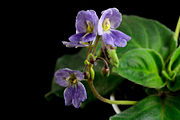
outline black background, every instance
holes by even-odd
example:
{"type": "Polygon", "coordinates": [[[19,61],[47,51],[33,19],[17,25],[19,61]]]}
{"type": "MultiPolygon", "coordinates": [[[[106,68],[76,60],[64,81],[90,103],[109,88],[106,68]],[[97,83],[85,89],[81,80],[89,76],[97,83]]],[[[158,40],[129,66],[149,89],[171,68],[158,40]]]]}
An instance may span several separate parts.
{"type": "MultiPolygon", "coordinates": [[[[109,116],[111,116],[115,114],[111,106],[105,103],[98,101],[91,103],[84,109],[76,109],[73,107],[65,107],[63,99],[59,99],[55,97],[52,101],[49,102],[44,99],[45,94],[50,91],[51,81],[53,76],[55,63],[57,58],[65,54],[73,54],[80,50],[80,49],[67,48],[63,46],[61,41],[68,41],[68,37],[75,33],[75,19],[78,11],[83,10],[87,10],[91,9],[95,10],[98,16],[100,17],[102,11],[109,8],[114,7],[118,8],[122,14],[132,15],[136,15],[147,18],[154,19],[160,22],[168,27],[174,31],[176,26],[179,14],[178,11],[178,7],[176,7],[177,3],[173,2],[165,1],[161,2],[155,1],[149,1],[137,2],[117,0],[101,1],[96,0],[91,1],[87,0],[81,1],[70,1],[68,0],[60,2],[45,2],[35,3],[36,8],[34,12],[33,18],[32,18],[35,23],[37,32],[35,33],[41,36],[33,44],[39,43],[37,47],[38,47],[38,56],[35,60],[38,65],[38,68],[35,68],[38,72],[39,79],[33,79],[38,81],[39,85],[38,98],[34,99],[36,102],[39,101],[37,107],[34,103],[35,107],[34,108],[36,113],[42,117],[47,117],[51,116],[52,118],[57,117],[56,119],[64,120],[75,119],[79,120],[92,119],[97,119],[97,116],[101,120],[108,120],[109,116]]],[[[73,60],[69,60],[69,62],[73,62],[73,60]]]]}

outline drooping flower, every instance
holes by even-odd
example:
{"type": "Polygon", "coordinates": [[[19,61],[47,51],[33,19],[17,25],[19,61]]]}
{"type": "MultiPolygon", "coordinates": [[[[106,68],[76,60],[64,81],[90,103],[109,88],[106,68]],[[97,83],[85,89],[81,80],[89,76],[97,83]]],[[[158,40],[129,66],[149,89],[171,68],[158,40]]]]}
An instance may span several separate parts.
{"type": "Polygon", "coordinates": [[[76,19],[75,28],[76,26],[76,34],[73,35],[69,37],[69,40],[70,42],[63,41],[63,44],[67,46],[65,47],[83,47],[88,46],[88,42],[90,41],[94,41],[96,37],[97,32],[98,20],[99,20],[97,14],[96,16],[96,12],[93,10],[89,10],[85,11],[83,10],[79,12],[78,13],[76,19]]]}
{"type": "Polygon", "coordinates": [[[84,86],[80,81],[84,79],[84,74],[81,72],[76,70],[72,70],[67,68],[62,68],[64,69],[60,69],[55,72],[55,82],[59,85],[63,87],[66,87],[65,91],[64,89],[64,93],[65,105],[67,106],[73,104],[75,108],[79,108],[81,104],[81,102],[85,101],[87,99],[87,95],[86,90],[84,86]]]}
{"type": "Polygon", "coordinates": [[[122,32],[118,30],[115,30],[120,24],[122,20],[122,16],[118,9],[114,8],[109,8],[109,9],[102,11],[102,15],[99,21],[98,26],[98,34],[101,35],[102,35],[102,40],[103,40],[105,44],[112,45],[114,47],[116,46],[121,47],[125,47],[127,43],[131,38],[131,37],[122,32]]]}

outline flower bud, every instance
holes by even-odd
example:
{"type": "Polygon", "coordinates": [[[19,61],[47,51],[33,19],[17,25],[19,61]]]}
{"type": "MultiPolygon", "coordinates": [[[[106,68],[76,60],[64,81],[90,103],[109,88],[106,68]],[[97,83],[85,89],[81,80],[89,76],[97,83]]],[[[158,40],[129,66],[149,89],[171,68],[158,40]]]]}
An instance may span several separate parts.
{"type": "Polygon", "coordinates": [[[88,79],[90,75],[89,76],[88,72],[84,72],[84,78],[87,79],[88,79]]]}
{"type": "Polygon", "coordinates": [[[110,72],[109,68],[105,67],[103,67],[102,70],[102,75],[106,77],[108,77],[110,73],[110,72]]]}
{"type": "Polygon", "coordinates": [[[92,65],[90,68],[90,76],[91,80],[94,80],[95,73],[92,65]]]}
{"type": "Polygon", "coordinates": [[[109,49],[107,50],[108,56],[110,59],[111,66],[112,64],[114,67],[118,67],[119,65],[119,61],[116,51],[116,49],[109,49]]]}

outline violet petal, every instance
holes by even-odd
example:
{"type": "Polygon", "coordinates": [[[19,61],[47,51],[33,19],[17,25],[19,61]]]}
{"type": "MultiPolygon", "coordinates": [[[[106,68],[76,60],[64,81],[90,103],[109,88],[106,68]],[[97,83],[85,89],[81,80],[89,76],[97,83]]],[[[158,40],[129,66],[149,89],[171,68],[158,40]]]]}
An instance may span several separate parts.
{"type": "Polygon", "coordinates": [[[94,27],[97,23],[98,22],[98,18],[95,11],[91,10],[86,10],[88,11],[81,10],[83,11],[79,11],[76,18],[76,25],[75,23],[77,33],[86,33],[86,29],[87,25],[86,22],[89,21],[93,24],[94,27]]]}
{"type": "Polygon", "coordinates": [[[105,19],[108,18],[109,18],[110,24],[111,24],[111,28],[115,29],[116,28],[119,26],[122,20],[122,16],[118,9],[116,8],[109,8],[109,9],[102,11],[102,14],[99,21],[98,26],[98,34],[101,35],[103,34],[103,29],[102,25],[105,19]]]}
{"type": "Polygon", "coordinates": [[[111,33],[104,33],[102,36],[102,41],[103,39],[104,43],[109,45],[116,46],[114,44],[114,40],[111,33]]]}
{"type": "Polygon", "coordinates": [[[90,33],[88,34],[82,38],[82,42],[85,42],[94,41],[96,37],[96,34],[94,33],[90,33]]]}
{"type": "Polygon", "coordinates": [[[78,42],[82,40],[82,37],[87,33],[76,33],[78,34],[73,34],[73,35],[69,37],[69,40],[72,42],[78,42]]]}
{"type": "Polygon", "coordinates": [[[55,82],[59,85],[63,87],[67,87],[70,83],[65,79],[68,77],[69,77],[69,73],[70,69],[66,68],[62,69],[60,69],[55,72],[55,77],[54,75],[55,79],[55,82]]]}
{"type": "Polygon", "coordinates": [[[72,102],[75,108],[79,108],[81,104],[81,102],[85,101],[87,99],[87,95],[86,90],[84,86],[81,82],[78,82],[77,84],[73,86],[74,90],[73,89],[74,94],[73,97],[72,102]]]}
{"type": "Polygon", "coordinates": [[[78,42],[70,42],[62,41],[63,44],[67,46],[66,47],[72,48],[73,47],[77,48],[78,47],[85,47],[89,45],[85,45],[78,42]]]}
{"type": "Polygon", "coordinates": [[[128,41],[132,38],[131,37],[122,32],[118,30],[111,30],[111,33],[115,36],[117,36],[117,38],[126,39],[124,40],[128,41]]]}
{"type": "Polygon", "coordinates": [[[84,79],[84,74],[82,72],[75,70],[74,69],[73,74],[77,75],[76,76],[78,81],[80,81],[84,79]]]}
{"type": "Polygon", "coordinates": [[[72,104],[72,100],[74,92],[74,90],[73,86],[71,86],[67,87],[64,91],[64,93],[65,105],[68,106],[72,104]]]}

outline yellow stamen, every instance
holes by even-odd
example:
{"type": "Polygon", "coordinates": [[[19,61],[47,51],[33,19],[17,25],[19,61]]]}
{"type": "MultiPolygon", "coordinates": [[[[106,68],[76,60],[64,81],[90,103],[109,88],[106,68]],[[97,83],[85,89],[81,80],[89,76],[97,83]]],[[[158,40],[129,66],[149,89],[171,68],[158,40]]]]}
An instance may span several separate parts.
{"type": "Polygon", "coordinates": [[[110,23],[109,18],[106,18],[103,22],[102,26],[104,31],[106,31],[110,29],[110,23]]]}
{"type": "Polygon", "coordinates": [[[77,78],[75,74],[70,74],[70,75],[66,80],[70,82],[72,84],[76,84],[77,82],[77,78]]]}
{"type": "Polygon", "coordinates": [[[76,79],[72,81],[72,84],[76,84],[77,83],[77,79],[76,79]]]}
{"type": "Polygon", "coordinates": [[[93,32],[93,26],[90,21],[87,20],[86,22],[87,26],[86,30],[88,34],[89,33],[93,32]]]}

